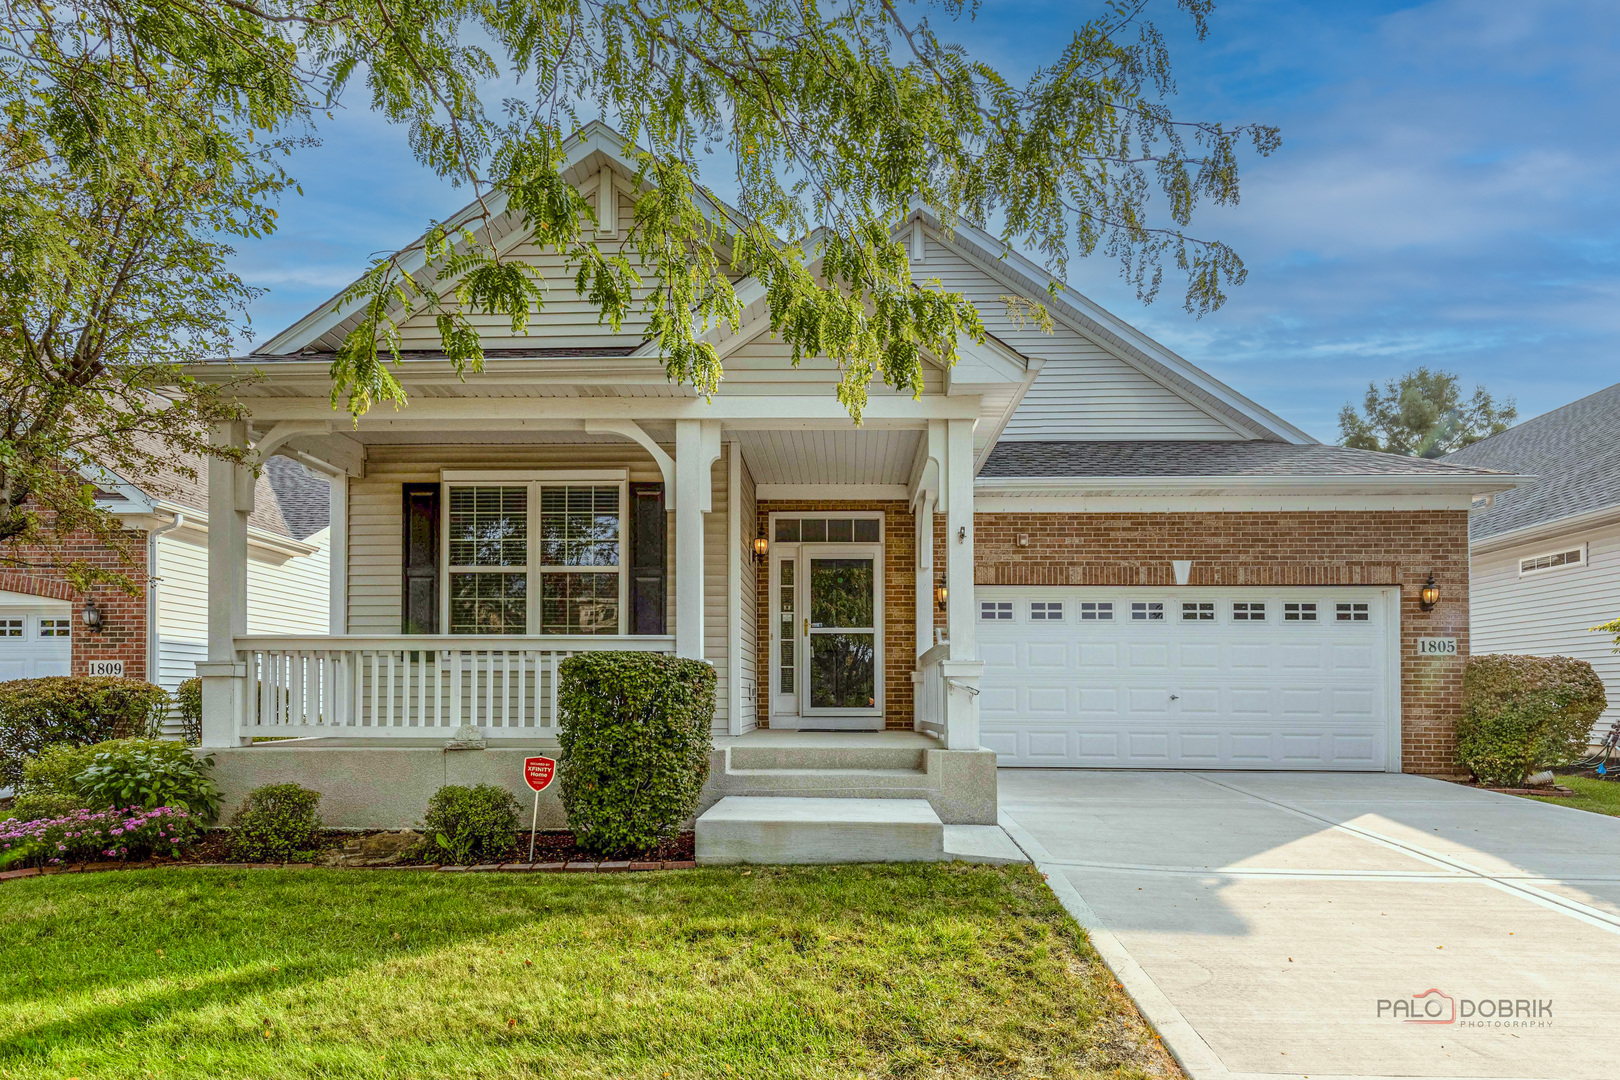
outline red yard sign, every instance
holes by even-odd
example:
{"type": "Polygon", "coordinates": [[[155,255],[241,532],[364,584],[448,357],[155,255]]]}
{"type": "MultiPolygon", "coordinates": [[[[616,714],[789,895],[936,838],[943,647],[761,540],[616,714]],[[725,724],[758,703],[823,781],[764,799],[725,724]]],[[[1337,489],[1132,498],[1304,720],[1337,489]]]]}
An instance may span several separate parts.
{"type": "Polygon", "coordinates": [[[541,756],[524,758],[524,780],[534,791],[539,792],[547,788],[554,778],[556,769],[556,760],[541,756]]]}

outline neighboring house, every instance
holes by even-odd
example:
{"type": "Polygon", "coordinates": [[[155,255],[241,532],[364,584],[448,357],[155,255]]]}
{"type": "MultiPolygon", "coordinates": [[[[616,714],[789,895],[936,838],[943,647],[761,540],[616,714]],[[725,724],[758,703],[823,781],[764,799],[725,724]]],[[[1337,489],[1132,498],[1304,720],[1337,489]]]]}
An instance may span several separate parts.
{"type": "Polygon", "coordinates": [[[1620,617],[1620,383],[1446,456],[1447,463],[1535,475],[1535,485],[1499,494],[1471,514],[1471,626],[1475,652],[1571,656],[1590,662],[1605,684],[1610,705],[1597,724],[1601,731],[1620,719],[1620,665],[1612,635],[1591,632],[1590,628],[1620,617]]]}
{"type": "MultiPolygon", "coordinates": [[[[129,532],[137,564],[122,564],[112,549],[98,544],[76,551],[146,583],[141,596],[102,586],[83,596],[35,557],[32,568],[0,571],[0,679],[94,673],[151,679],[171,691],[194,674],[194,663],[206,655],[208,497],[205,464],[197,463],[202,479],[193,481],[178,475],[150,484],[114,483],[103,486],[101,504],[117,513],[129,532]],[[85,618],[86,607],[92,608],[100,625],[92,630],[85,618]]],[[[270,459],[254,486],[254,506],[247,519],[246,586],[251,608],[247,628],[264,633],[325,633],[329,628],[329,484],[287,457],[270,459]]]]}
{"type": "MultiPolygon", "coordinates": [[[[946,822],[995,822],[995,765],[1452,772],[1462,662],[1468,651],[1467,517],[1471,499],[1518,482],[1489,470],[1326,447],[1068,288],[1051,297],[1052,334],[1008,318],[1006,295],[1046,296],[1044,272],[970,226],[948,233],[920,212],[899,227],[919,278],[937,277],[977,302],[990,332],[948,372],[932,362],[920,400],[877,385],[858,428],[833,396],[838,369],[822,357],[798,365],[769,331],[761,285],[738,281],[744,324],[712,332],[727,377],[712,401],[667,380],[657,348],[634,317],[615,335],[575,293],[562,263],[502,219],[494,241],[544,270],[551,292],[523,338],[481,315],[487,370],[462,380],[440,353],[431,315],[403,326],[405,409],[334,417],[329,368],[358,305],[330,301],[247,357],[189,369],[204,381],[260,373],[239,392],[249,417],[231,436],[263,453],[292,452],[337,471],[332,530],[336,637],[282,640],[234,630],[254,606],[228,574],[244,543],[227,468],[215,466],[214,579],[204,727],[230,792],[283,777],[322,786],[333,822],[397,827],[415,820],[430,788],[456,778],[497,779],[522,792],[517,758],[555,743],[555,664],[570,653],[597,648],[658,650],[712,661],[719,678],[710,796],[774,794],[926,797],[946,822]],[[317,737],[302,743],[243,745],[276,734],[317,737]],[[1431,610],[1418,595],[1432,575],[1440,594],[1431,610]],[[486,753],[444,755],[448,738],[486,753]]],[[[630,177],[618,135],[592,124],[575,143],[567,179],[600,202],[598,242],[613,245],[631,228],[630,177]]]]}

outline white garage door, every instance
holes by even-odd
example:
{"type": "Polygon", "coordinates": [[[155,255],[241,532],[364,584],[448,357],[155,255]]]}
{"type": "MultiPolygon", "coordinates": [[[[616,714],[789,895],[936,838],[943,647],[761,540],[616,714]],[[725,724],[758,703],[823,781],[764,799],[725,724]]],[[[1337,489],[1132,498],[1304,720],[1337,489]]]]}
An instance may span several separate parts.
{"type": "Polygon", "coordinates": [[[1398,673],[1398,595],[1395,589],[1291,590],[1121,590],[1051,587],[979,587],[975,593],[979,644],[985,667],[979,699],[982,743],[997,752],[1003,766],[1064,767],[1386,770],[1399,768],[1396,728],[1398,673]]]}
{"type": "Polygon", "coordinates": [[[50,601],[15,593],[0,593],[0,681],[69,674],[71,661],[71,607],[66,603],[50,601]]]}

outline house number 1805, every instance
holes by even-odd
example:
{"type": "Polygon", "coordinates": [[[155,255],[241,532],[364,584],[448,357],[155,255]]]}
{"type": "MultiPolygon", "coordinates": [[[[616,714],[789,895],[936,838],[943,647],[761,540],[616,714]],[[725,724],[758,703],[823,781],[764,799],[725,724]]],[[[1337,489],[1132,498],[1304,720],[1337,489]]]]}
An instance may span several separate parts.
{"type": "Polygon", "coordinates": [[[1457,638],[1418,637],[1416,641],[1418,655],[1440,655],[1453,656],[1458,654],[1457,638]]]}

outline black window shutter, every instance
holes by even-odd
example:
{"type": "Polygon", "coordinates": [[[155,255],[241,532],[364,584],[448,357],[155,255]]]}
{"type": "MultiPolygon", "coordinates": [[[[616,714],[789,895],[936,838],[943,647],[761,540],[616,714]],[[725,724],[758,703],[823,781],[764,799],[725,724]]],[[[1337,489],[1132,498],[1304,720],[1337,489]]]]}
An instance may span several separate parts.
{"type": "Polygon", "coordinates": [[[667,519],[664,507],[664,485],[660,483],[631,483],[630,488],[630,578],[629,589],[631,616],[629,620],[630,633],[637,634],[663,635],[665,622],[666,533],[667,519]]]}
{"type": "Polygon", "coordinates": [[[440,484],[403,484],[403,569],[402,592],[403,634],[435,634],[439,632],[439,588],[440,484]]]}

